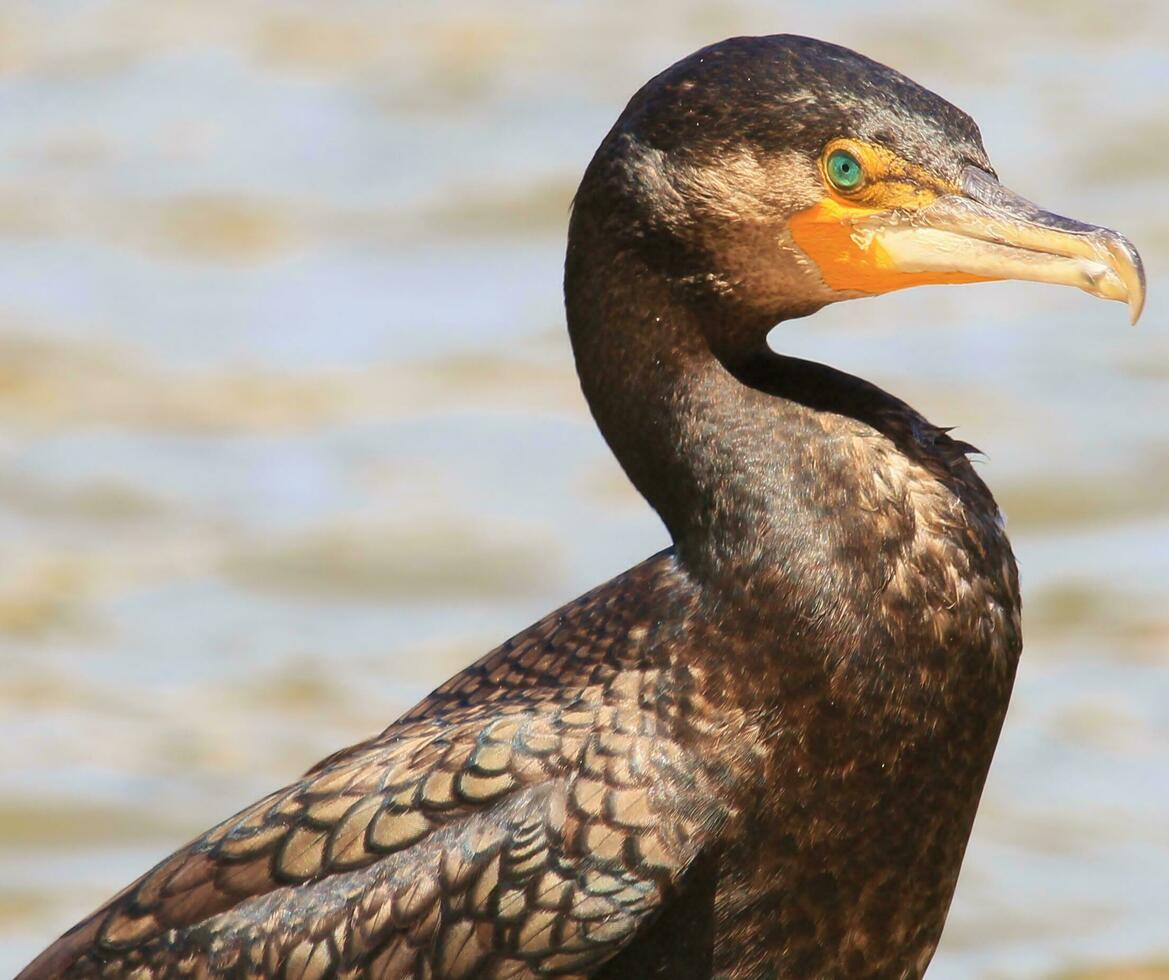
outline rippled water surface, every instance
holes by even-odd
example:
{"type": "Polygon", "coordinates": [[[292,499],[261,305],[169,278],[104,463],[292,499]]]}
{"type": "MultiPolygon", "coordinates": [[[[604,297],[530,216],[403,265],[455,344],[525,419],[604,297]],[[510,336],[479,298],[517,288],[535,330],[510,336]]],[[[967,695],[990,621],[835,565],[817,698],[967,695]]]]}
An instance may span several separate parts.
{"type": "Polygon", "coordinates": [[[43,944],[181,841],[295,775],[328,751],[377,730],[446,675],[539,615],[663,546],[665,532],[627,485],[588,419],[571,371],[558,283],[569,197],[585,162],[627,97],[645,78],[700,44],[731,34],[790,30],[842,41],[899,68],[973,112],[1004,182],[1056,209],[1122,229],[1141,247],[1150,273],[1148,310],[1139,331],[1126,326],[1124,309],[1065,290],[1018,284],[926,290],[841,306],[775,332],[775,347],[833,363],[891,389],[986,452],[980,467],[1007,510],[1026,592],[1027,653],[933,978],[1167,977],[1169,956],[1169,250],[1169,15],[1160,3],[831,4],[723,3],[270,3],[235,0],[11,1],[0,4],[0,649],[0,975],[10,975],[43,944]]]}

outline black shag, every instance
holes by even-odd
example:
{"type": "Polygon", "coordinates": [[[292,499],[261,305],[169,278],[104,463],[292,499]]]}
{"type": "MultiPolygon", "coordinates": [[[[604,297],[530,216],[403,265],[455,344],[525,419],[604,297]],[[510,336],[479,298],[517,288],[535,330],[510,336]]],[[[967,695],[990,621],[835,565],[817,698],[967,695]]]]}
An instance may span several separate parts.
{"type": "Polygon", "coordinates": [[[47,949],[21,977],[539,978],[918,978],[937,945],[1009,697],[1021,645],[1016,568],[995,501],[966,458],[969,448],[881,389],[831,368],[772,353],[764,339],[775,324],[835,302],[913,285],[1014,278],[1072,285],[1141,310],[1144,286],[1138,254],[1121,235],[1043,212],[1000,186],[970,117],[902,75],[848,50],[802,37],[735,38],[701,50],[655,77],[635,95],[589,164],[572,209],[565,278],[568,324],[584,395],[614,454],[669,530],[673,546],[538,622],[447,682],[378,737],[341,751],[172,855],[47,949]]]}

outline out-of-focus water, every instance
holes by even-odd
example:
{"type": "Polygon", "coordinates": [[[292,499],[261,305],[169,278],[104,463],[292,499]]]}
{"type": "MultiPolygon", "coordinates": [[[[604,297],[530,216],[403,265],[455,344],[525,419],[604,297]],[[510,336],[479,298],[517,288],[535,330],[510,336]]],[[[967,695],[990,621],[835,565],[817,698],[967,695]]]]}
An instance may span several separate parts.
{"type": "Polygon", "coordinates": [[[896,66],[973,113],[1005,183],[1055,209],[1124,230],[1144,251],[1150,303],[1140,330],[1128,328],[1124,309],[1068,290],[1018,284],[924,290],[838,307],[775,332],[775,347],[838,365],[898,393],[987,453],[981,468],[1008,512],[1026,592],[1027,653],[933,978],[1168,975],[1169,819],[1169,174],[1169,15],[1160,3],[833,4],[580,2],[280,3],[234,0],[12,0],[0,6],[0,815],[0,974],[9,975],[50,939],[183,840],[294,776],[330,750],[374,732],[451,672],[536,617],[664,545],[664,530],[627,486],[583,409],[563,332],[559,279],[569,196],[595,145],[637,85],[688,50],[732,33],[802,32],[840,41],[896,66]]]}

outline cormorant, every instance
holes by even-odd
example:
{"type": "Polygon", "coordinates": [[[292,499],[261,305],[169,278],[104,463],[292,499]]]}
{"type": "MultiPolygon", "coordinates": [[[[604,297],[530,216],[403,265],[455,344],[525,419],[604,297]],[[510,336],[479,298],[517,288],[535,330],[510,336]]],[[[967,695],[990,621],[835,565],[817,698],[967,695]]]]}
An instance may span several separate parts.
{"type": "Polygon", "coordinates": [[[568,327],[584,394],[601,430],[629,477],[666,524],[673,546],[551,614],[449,680],[380,735],[336,754],[173,854],[60,939],[20,977],[521,978],[528,977],[723,978],[921,977],[939,940],[1021,650],[1017,571],[997,507],[960,443],[884,390],[825,366],[774,354],[765,341],[773,325],[832,303],[913,285],[1013,278],[1068,284],[1141,310],[1145,285],[1138,253],[1120,234],[1048,214],[1000,186],[970,117],[901,74],[844,48],[799,36],[733,38],[698,51],[652,79],[632,99],[591,160],[572,206],[565,276],[568,327]]]}

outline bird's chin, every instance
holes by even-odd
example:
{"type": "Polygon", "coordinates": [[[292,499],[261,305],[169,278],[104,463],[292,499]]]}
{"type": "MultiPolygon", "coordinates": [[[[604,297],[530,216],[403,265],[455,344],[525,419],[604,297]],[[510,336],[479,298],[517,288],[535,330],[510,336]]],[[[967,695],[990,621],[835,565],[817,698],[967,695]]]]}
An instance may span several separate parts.
{"type": "Polygon", "coordinates": [[[992,176],[974,168],[967,168],[960,193],[943,194],[924,208],[912,212],[896,211],[870,215],[854,223],[853,240],[886,274],[906,276],[905,286],[926,282],[981,281],[1013,279],[1075,286],[1101,298],[1127,302],[1132,323],[1140,317],[1145,297],[1145,277],[1139,253],[1125,237],[1110,229],[1081,223],[1043,210],[1002,187],[992,176]]]}

